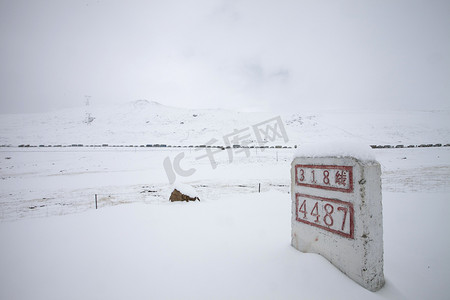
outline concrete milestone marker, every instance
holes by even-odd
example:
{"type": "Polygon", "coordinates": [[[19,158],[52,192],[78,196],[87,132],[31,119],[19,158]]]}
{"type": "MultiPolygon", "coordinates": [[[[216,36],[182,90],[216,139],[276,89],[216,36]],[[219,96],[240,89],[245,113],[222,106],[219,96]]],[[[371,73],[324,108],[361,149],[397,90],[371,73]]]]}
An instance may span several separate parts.
{"type": "Polygon", "coordinates": [[[328,259],[335,266],[352,279],[368,290],[377,291],[384,285],[383,262],[383,240],[380,165],[375,160],[361,160],[351,157],[337,157],[326,156],[322,157],[294,157],[291,168],[292,222],[292,246],[303,252],[317,253],[328,259]]]}

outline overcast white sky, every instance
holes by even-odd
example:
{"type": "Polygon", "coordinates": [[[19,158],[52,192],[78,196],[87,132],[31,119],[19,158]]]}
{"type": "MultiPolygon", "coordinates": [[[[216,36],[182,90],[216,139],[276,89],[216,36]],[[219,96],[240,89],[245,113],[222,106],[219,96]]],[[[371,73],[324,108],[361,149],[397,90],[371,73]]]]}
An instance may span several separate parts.
{"type": "Polygon", "coordinates": [[[450,109],[450,1],[380,0],[313,0],[307,1],[221,0],[101,1],[0,0],[0,113],[35,112],[83,105],[85,95],[91,95],[91,103],[125,102],[140,99],[154,100],[168,105],[197,108],[280,109],[299,112],[303,109],[332,109],[336,108],[375,109],[388,107],[394,109],[450,109]]]}

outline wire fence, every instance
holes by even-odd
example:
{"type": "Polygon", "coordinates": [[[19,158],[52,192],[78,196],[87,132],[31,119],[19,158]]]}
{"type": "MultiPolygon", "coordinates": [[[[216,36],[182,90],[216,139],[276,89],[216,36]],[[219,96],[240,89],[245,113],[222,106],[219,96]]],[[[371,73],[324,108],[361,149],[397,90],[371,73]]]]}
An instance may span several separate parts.
{"type": "MultiPolygon", "coordinates": [[[[74,192],[36,199],[24,200],[16,200],[0,203],[0,222],[31,218],[39,218],[72,214],[83,213],[87,211],[128,204],[140,203],[152,205],[166,205],[171,203],[169,199],[173,188],[168,185],[159,187],[148,185],[141,185],[138,187],[124,187],[122,191],[118,190],[109,192],[105,192],[101,189],[97,192],[94,190],[74,192]]],[[[244,182],[242,183],[229,183],[225,184],[211,183],[196,183],[192,184],[198,193],[201,201],[214,201],[219,198],[217,191],[220,190],[220,197],[232,194],[246,194],[266,192],[273,190],[289,194],[290,184],[285,182],[244,182]]]]}

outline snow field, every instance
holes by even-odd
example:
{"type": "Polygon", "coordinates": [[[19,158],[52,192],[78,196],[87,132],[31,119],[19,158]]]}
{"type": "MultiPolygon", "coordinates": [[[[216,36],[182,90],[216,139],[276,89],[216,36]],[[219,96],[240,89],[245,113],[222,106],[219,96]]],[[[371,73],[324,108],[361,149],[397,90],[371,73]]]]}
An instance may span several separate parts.
{"type": "Polygon", "coordinates": [[[218,155],[219,166],[214,171],[207,160],[195,160],[199,153],[187,152],[182,168],[196,168],[196,174],[181,180],[194,186],[202,201],[186,203],[169,203],[168,198],[171,191],[162,166],[163,158],[176,156],[179,150],[118,151],[106,149],[88,151],[63,149],[55,152],[2,149],[0,155],[2,220],[0,224],[0,299],[290,299],[447,299],[450,292],[448,281],[450,277],[450,237],[447,233],[450,223],[447,213],[450,209],[450,148],[434,148],[430,149],[393,149],[373,150],[382,167],[383,185],[384,248],[386,286],[376,293],[369,292],[345,276],[319,255],[301,253],[290,246],[291,202],[289,192],[289,174],[292,152],[286,150],[252,153],[248,159],[242,152],[229,164],[226,153],[218,155]],[[100,209],[94,210],[94,193],[100,194],[100,209]],[[257,193],[258,183],[262,183],[262,193],[257,193]]]}
{"type": "MultiPolygon", "coordinates": [[[[195,168],[196,172],[192,176],[184,178],[179,176],[177,180],[191,184],[197,191],[202,201],[214,200],[220,189],[220,194],[257,192],[259,182],[263,191],[274,189],[288,193],[290,183],[289,172],[293,151],[282,149],[251,150],[249,158],[243,153],[234,154],[231,164],[226,150],[215,155],[219,167],[213,170],[208,158],[198,159],[204,152],[191,149],[165,149],[139,148],[135,149],[101,148],[22,149],[18,148],[0,148],[0,220],[13,220],[25,217],[43,217],[84,211],[95,207],[95,194],[98,194],[98,207],[136,202],[157,204],[163,203],[170,197],[171,189],[163,165],[163,160],[167,157],[173,158],[183,150],[186,155],[180,164],[183,169],[195,168]]],[[[381,149],[372,150],[382,167],[383,191],[399,192],[442,191],[450,192],[450,148],[381,149]]]]}
{"type": "Polygon", "coordinates": [[[3,148],[0,153],[3,157],[0,161],[1,175],[0,188],[1,217],[8,220],[31,216],[50,216],[83,211],[94,207],[94,195],[98,193],[99,207],[103,206],[135,202],[152,203],[156,204],[167,200],[172,190],[163,167],[163,158],[172,157],[183,151],[186,155],[180,166],[185,169],[195,168],[196,172],[188,178],[178,177],[179,182],[188,181],[196,188],[201,200],[214,199],[213,195],[217,194],[214,188],[218,188],[224,193],[236,192],[257,192],[258,183],[262,183],[262,190],[272,187],[289,191],[289,174],[283,168],[289,167],[290,151],[270,149],[263,151],[253,149],[248,159],[244,152],[235,155],[231,164],[226,150],[216,155],[218,167],[213,170],[207,158],[195,160],[205,152],[189,149],[118,149],[114,148],[84,149],[69,148],[53,149],[12,149],[3,148]],[[237,166],[244,166],[243,170],[237,166]]]}
{"type": "Polygon", "coordinates": [[[387,193],[385,197],[384,217],[385,235],[385,264],[386,286],[377,293],[371,293],[349,279],[319,255],[301,253],[290,247],[290,196],[280,192],[265,192],[260,194],[251,194],[222,197],[215,202],[179,203],[171,205],[157,205],[133,204],[94,210],[85,213],[4,223],[0,227],[2,246],[0,259],[1,299],[126,299],[296,299],[300,297],[310,299],[380,299],[446,299],[449,291],[445,280],[449,277],[450,260],[447,249],[450,245],[450,240],[445,231],[449,224],[445,212],[450,208],[445,194],[436,193],[430,206],[419,213],[426,222],[418,222],[417,208],[422,205],[422,195],[387,193]]]}
{"type": "MultiPolygon", "coordinates": [[[[40,114],[0,114],[0,145],[69,145],[73,144],[96,145],[107,143],[111,145],[136,145],[157,144],[180,145],[184,146],[205,144],[212,139],[218,139],[217,145],[225,145],[223,137],[236,129],[240,130],[247,129],[243,134],[249,134],[252,142],[249,146],[257,146],[256,139],[252,126],[279,116],[278,113],[244,112],[216,109],[184,109],[166,106],[152,101],[139,100],[115,105],[92,105],[88,107],[78,107],[40,114]],[[95,119],[89,126],[84,123],[87,109],[95,119]]],[[[288,146],[300,145],[314,141],[323,141],[333,137],[360,140],[369,145],[426,144],[449,144],[450,126],[450,111],[311,111],[302,110],[280,115],[289,139],[288,146]]],[[[267,140],[269,146],[280,145],[285,146],[284,142],[267,140]]]]}

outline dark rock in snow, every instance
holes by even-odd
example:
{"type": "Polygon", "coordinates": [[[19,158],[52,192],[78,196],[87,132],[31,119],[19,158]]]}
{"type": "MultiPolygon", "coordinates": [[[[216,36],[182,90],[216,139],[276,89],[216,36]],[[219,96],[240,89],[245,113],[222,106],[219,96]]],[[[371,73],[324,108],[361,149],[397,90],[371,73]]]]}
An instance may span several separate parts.
{"type": "Polygon", "coordinates": [[[182,193],[176,189],[174,189],[169,199],[171,202],[178,201],[186,201],[186,202],[198,200],[200,201],[201,200],[197,197],[193,197],[195,198],[189,196],[182,193]]]}

